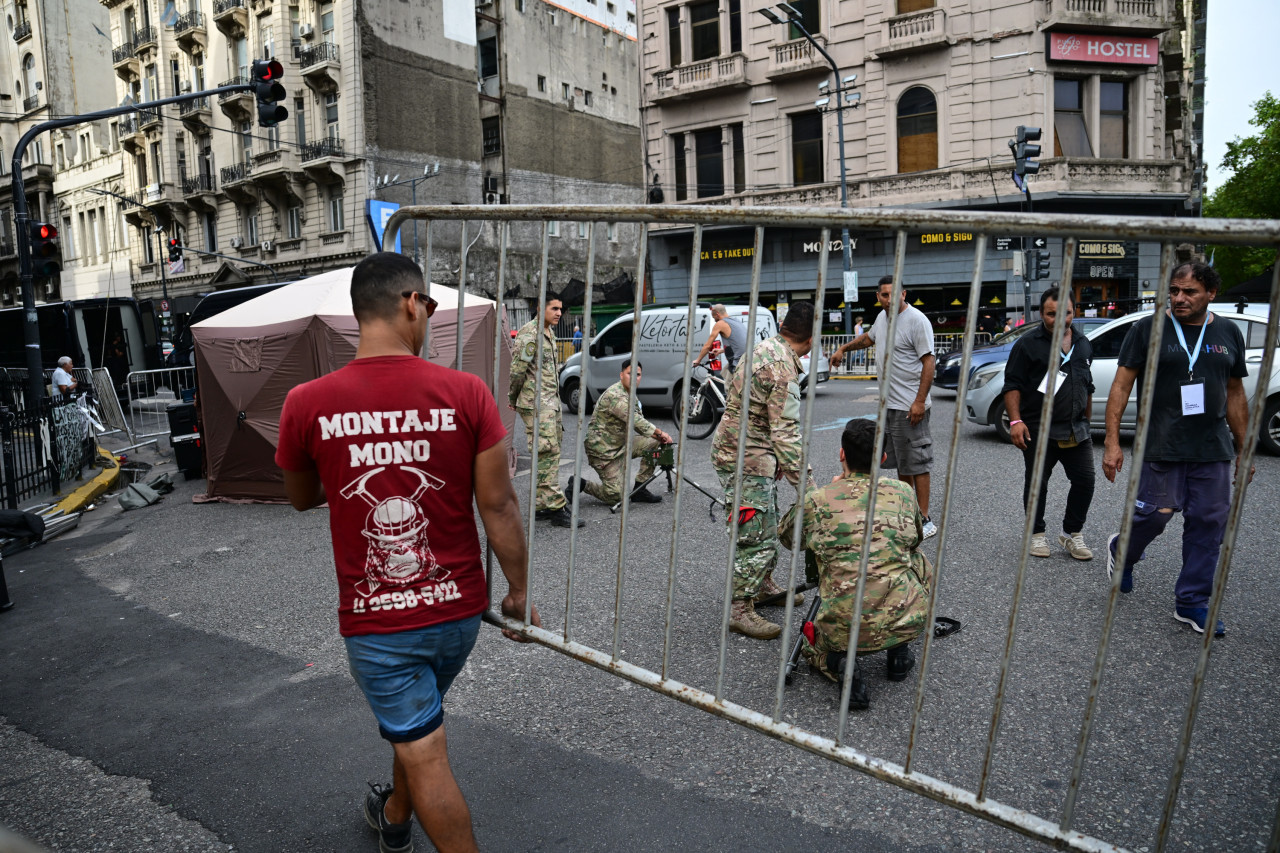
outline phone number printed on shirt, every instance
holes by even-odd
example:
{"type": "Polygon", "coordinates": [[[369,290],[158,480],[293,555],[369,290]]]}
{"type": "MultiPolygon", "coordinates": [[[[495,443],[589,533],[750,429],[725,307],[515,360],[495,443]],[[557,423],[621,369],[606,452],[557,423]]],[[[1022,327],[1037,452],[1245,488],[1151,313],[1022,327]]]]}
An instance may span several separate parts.
{"type": "Polygon", "coordinates": [[[454,581],[445,581],[433,586],[423,586],[416,590],[396,591],[370,597],[356,597],[353,606],[353,612],[358,613],[415,608],[420,604],[430,606],[437,603],[457,600],[462,597],[454,581]]]}

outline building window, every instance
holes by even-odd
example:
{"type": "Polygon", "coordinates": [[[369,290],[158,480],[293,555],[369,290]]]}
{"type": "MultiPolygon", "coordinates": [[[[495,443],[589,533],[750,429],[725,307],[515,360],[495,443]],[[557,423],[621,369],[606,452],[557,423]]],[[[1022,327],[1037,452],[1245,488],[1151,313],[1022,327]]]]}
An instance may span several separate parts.
{"type": "Polygon", "coordinates": [[[255,207],[245,207],[243,213],[244,227],[246,243],[248,247],[256,247],[259,242],[259,230],[258,213],[255,207]]]}
{"type": "Polygon", "coordinates": [[[735,193],[743,193],[746,189],[745,178],[746,170],[743,125],[739,123],[731,126],[733,158],[733,184],[735,193]]]}
{"type": "Polygon", "coordinates": [[[161,143],[158,141],[151,143],[150,149],[155,184],[163,183],[164,179],[163,170],[163,157],[161,143]]]}
{"type": "Polygon", "coordinates": [[[482,120],[483,146],[482,150],[483,156],[493,156],[501,153],[501,130],[499,117],[490,117],[482,120]]]}
{"type": "Polygon", "coordinates": [[[238,38],[233,41],[230,57],[234,65],[236,73],[244,82],[248,82],[250,78],[249,55],[247,38],[238,38]]]}
{"type": "Polygon", "coordinates": [[[272,151],[279,150],[281,146],[280,133],[279,125],[274,125],[265,129],[267,139],[266,144],[267,150],[272,151]]]}
{"type": "Polygon", "coordinates": [[[203,217],[204,234],[206,251],[211,252],[217,252],[218,248],[218,244],[216,222],[216,213],[210,212],[206,212],[203,217]]]}
{"type": "Polygon", "coordinates": [[[909,88],[899,99],[897,124],[898,140],[898,173],[904,173],[936,169],[938,165],[937,114],[936,101],[932,93],[924,87],[909,88]]]}
{"type": "MultiPolygon", "coordinates": [[[[729,0],[729,17],[730,51],[736,53],[742,51],[741,23],[741,0],[729,0]]],[[[810,0],[816,5],[817,0],[810,0]]]]}
{"type": "Polygon", "coordinates": [[[682,39],[680,23],[680,7],[669,7],[666,11],[668,36],[669,40],[669,57],[671,66],[679,66],[682,62],[682,39]]]}
{"type": "Polygon", "coordinates": [[[696,162],[697,188],[697,198],[720,196],[724,194],[723,143],[722,133],[719,127],[694,132],[694,143],[696,162]]]}
{"type": "Polygon", "coordinates": [[[254,135],[253,131],[254,127],[253,123],[249,122],[242,122],[239,126],[239,133],[241,142],[242,162],[249,162],[252,160],[254,135]]]}
{"type": "Polygon", "coordinates": [[[177,59],[170,59],[170,65],[172,93],[175,96],[181,93],[181,88],[182,78],[180,64],[177,59]]]}
{"type": "Polygon", "coordinates": [[[305,143],[307,139],[305,113],[305,109],[306,99],[298,96],[295,100],[295,118],[297,142],[299,146],[305,143]]]}
{"type": "Polygon", "coordinates": [[[550,237],[560,237],[560,222],[557,220],[548,220],[546,224],[547,235],[550,237]]]}
{"type": "Polygon", "coordinates": [[[296,5],[289,5],[288,14],[290,26],[290,33],[291,55],[297,59],[302,44],[300,31],[301,23],[300,7],[296,5]]]}
{"type": "Polygon", "coordinates": [[[339,121],[338,96],[335,92],[326,96],[324,101],[325,107],[326,135],[328,139],[334,140],[339,138],[339,121]]]}
{"type": "Polygon", "coordinates": [[[151,264],[155,262],[155,253],[153,240],[148,226],[140,226],[139,231],[141,239],[141,244],[143,252],[144,263],[151,264]]]}
{"type": "Polygon", "coordinates": [[[686,200],[688,192],[687,179],[687,170],[685,144],[685,133],[677,133],[671,135],[674,148],[674,167],[675,173],[674,177],[676,197],[677,202],[686,200]]]}
{"type": "Polygon", "coordinates": [[[259,43],[261,47],[262,55],[262,59],[271,59],[275,57],[274,28],[272,24],[260,24],[259,29],[259,43]]]}
{"type": "Polygon", "coordinates": [[[345,222],[343,200],[343,189],[341,185],[334,185],[329,188],[328,211],[328,223],[331,233],[345,230],[345,222]]]}
{"type": "Polygon", "coordinates": [[[568,100],[571,98],[571,88],[569,83],[562,83],[562,95],[563,99],[568,100]]]}
{"type": "Polygon", "coordinates": [[[489,37],[480,40],[478,44],[479,68],[479,75],[482,80],[498,75],[498,60],[497,41],[496,37],[489,37]]]}
{"type": "Polygon", "coordinates": [[[720,55],[720,25],[718,0],[709,0],[705,2],[692,3],[688,6],[691,30],[691,60],[695,62],[712,58],[720,55]]]}
{"type": "Polygon", "coordinates": [[[1054,79],[1054,155],[1059,157],[1066,156],[1089,157],[1093,156],[1083,112],[1083,81],[1067,79],[1054,79]]]}
{"type": "Polygon", "coordinates": [[[302,235],[302,209],[301,205],[290,205],[287,210],[286,223],[286,232],[288,239],[300,239],[302,235]]]}
{"type": "Polygon", "coordinates": [[[816,111],[791,115],[792,147],[794,182],[796,186],[823,182],[822,141],[823,127],[822,114],[816,111]]]}
{"type": "Polygon", "coordinates": [[[583,96],[584,106],[590,107],[592,104],[592,99],[593,93],[589,90],[584,90],[583,96]]]}
{"type": "Polygon", "coordinates": [[[577,228],[577,237],[581,239],[585,239],[588,237],[589,229],[588,223],[583,221],[576,222],[577,228]]]}
{"type": "Polygon", "coordinates": [[[1099,100],[1100,114],[1099,155],[1104,158],[1129,158],[1128,138],[1128,86],[1126,81],[1104,81],[1100,82],[1099,100]]]}
{"type": "Polygon", "coordinates": [[[59,142],[55,147],[55,160],[56,170],[60,172],[66,169],[66,160],[64,146],[59,142]]]}
{"type": "Polygon", "coordinates": [[[618,228],[616,222],[607,222],[606,227],[607,240],[610,242],[618,242],[618,228]]]}
{"type": "Polygon", "coordinates": [[[332,2],[325,2],[320,4],[319,9],[319,16],[322,39],[325,43],[334,43],[335,26],[334,7],[332,2]]]}
{"type": "Polygon", "coordinates": [[[936,4],[935,0],[897,0],[897,10],[898,14],[905,14],[934,8],[936,4]]]}
{"type": "Polygon", "coordinates": [[[537,75],[537,91],[544,93],[547,91],[547,78],[543,75],[537,75]]]}
{"type": "MultiPolygon", "coordinates": [[[[790,5],[800,13],[801,18],[800,25],[811,34],[819,33],[821,27],[820,8],[819,0],[797,0],[790,5]]],[[[803,38],[803,34],[795,24],[789,24],[789,38],[793,40],[803,38]]]]}

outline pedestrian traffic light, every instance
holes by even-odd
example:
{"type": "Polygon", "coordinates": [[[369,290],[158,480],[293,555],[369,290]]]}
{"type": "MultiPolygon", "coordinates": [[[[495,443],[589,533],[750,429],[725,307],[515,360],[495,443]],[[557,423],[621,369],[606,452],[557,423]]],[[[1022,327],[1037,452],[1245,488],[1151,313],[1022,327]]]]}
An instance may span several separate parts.
{"type": "Polygon", "coordinates": [[[168,241],[168,260],[172,263],[182,260],[182,246],[177,238],[170,238],[168,241]]]}
{"type": "Polygon", "coordinates": [[[60,253],[60,249],[57,243],[58,233],[57,228],[50,224],[39,222],[30,222],[29,230],[32,270],[35,276],[54,276],[60,271],[60,265],[57,259],[60,253]]]}
{"type": "Polygon", "coordinates": [[[277,103],[286,97],[286,91],[280,81],[283,75],[283,66],[276,60],[254,60],[252,64],[252,84],[257,101],[258,122],[261,127],[273,127],[288,117],[288,110],[277,103]]]}
{"type": "Polygon", "coordinates": [[[1037,173],[1040,167],[1039,163],[1032,158],[1040,156],[1041,146],[1034,143],[1042,138],[1041,128],[1036,127],[1018,126],[1015,131],[1015,140],[1010,141],[1009,146],[1013,150],[1015,161],[1015,175],[1023,177],[1037,173]]]}
{"type": "Polygon", "coordinates": [[[1050,252],[1046,249],[1034,250],[1034,257],[1033,268],[1034,280],[1039,280],[1048,279],[1050,275],[1050,252]]]}

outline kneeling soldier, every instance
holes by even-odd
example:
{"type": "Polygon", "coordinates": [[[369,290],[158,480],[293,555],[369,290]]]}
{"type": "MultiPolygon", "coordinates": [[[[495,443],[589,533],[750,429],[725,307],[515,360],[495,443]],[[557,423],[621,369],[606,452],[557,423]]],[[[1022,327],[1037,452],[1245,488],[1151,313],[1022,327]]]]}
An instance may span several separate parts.
{"type": "MultiPolygon", "coordinates": [[[[793,525],[800,503],[795,503],[779,525],[780,540],[789,548],[808,548],[818,563],[820,605],[811,627],[805,625],[803,651],[811,667],[835,682],[842,679],[863,544],[865,516],[871,489],[870,470],[874,458],[876,423],[862,419],[849,420],[841,437],[840,461],[844,472],[829,485],[805,493],[802,542],[793,544],[793,525]]],[[[888,650],[887,675],[891,681],[905,680],[915,661],[907,644],[925,630],[929,597],[934,578],[932,565],[918,549],[923,536],[923,522],[911,485],[883,476],[878,483],[870,551],[858,639],[858,655],[888,650]]],[[[859,668],[855,666],[850,707],[864,709],[870,705],[859,668]]]]}
{"type": "MultiPolygon", "coordinates": [[[[628,358],[622,365],[619,381],[607,389],[596,404],[585,438],[585,450],[588,462],[600,477],[600,485],[580,478],[577,484],[581,491],[611,505],[621,502],[629,460],[624,458],[627,433],[629,391],[633,381],[640,382],[642,366],[628,358]]],[[[671,443],[671,436],[653,425],[643,417],[641,405],[637,398],[635,409],[634,428],[637,435],[633,440],[631,457],[643,459],[635,486],[645,483],[653,477],[655,466],[652,451],[661,445],[671,443]]],[[[631,502],[656,503],[661,501],[661,496],[650,493],[646,487],[631,494],[631,502]]],[[[571,480],[565,490],[566,499],[571,500],[574,486],[571,480]]]]}

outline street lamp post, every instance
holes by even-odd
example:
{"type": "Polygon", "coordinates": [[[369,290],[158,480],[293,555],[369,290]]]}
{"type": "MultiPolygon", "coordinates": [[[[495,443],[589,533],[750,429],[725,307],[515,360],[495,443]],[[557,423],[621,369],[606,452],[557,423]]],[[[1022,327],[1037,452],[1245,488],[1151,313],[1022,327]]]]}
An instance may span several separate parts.
{"type": "MultiPolygon", "coordinates": [[[[394,176],[384,175],[375,180],[375,188],[380,189],[407,184],[411,186],[411,203],[416,207],[416,189],[418,184],[431,178],[438,177],[441,164],[437,163],[424,165],[423,174],[419,177],[409,178],[402,181],[398,174],[394,176]]],[[[418,243],[418,227],[416,218],[413,223],[413,247],[415,263],[421,264],[418,243]]]]}
{"type": "MultiPolygon", "coordinates": [[[[858,107],[861,95],[847,91],[847,86],[855,81],[857,74],[841,79],[839,65],[803,25],[803,17],[799,11],[785,1],[776,5],[787,16],[785,21],[768,8],[760,9],[759,13],[774,24],[794,26],[831,66],[836,80],[835,90],[839,157],[840,179],[840,208],[845,211],[848,207],[847,176],[845,154],[843,111],[847,106],[858,107]]],[[[842,229],[842,241],[845,332],[851,336],[853,330],[851,302],[857,299],[856,279],[852,269],[852,250],[849,230],[846,224],[842,229]]],[[[814,103],[821,110],[828,106],[831,98],[824,96],[814,103]]],[[[824,93],[830,85],[824,81],[818,88],[824,93]]]]}

